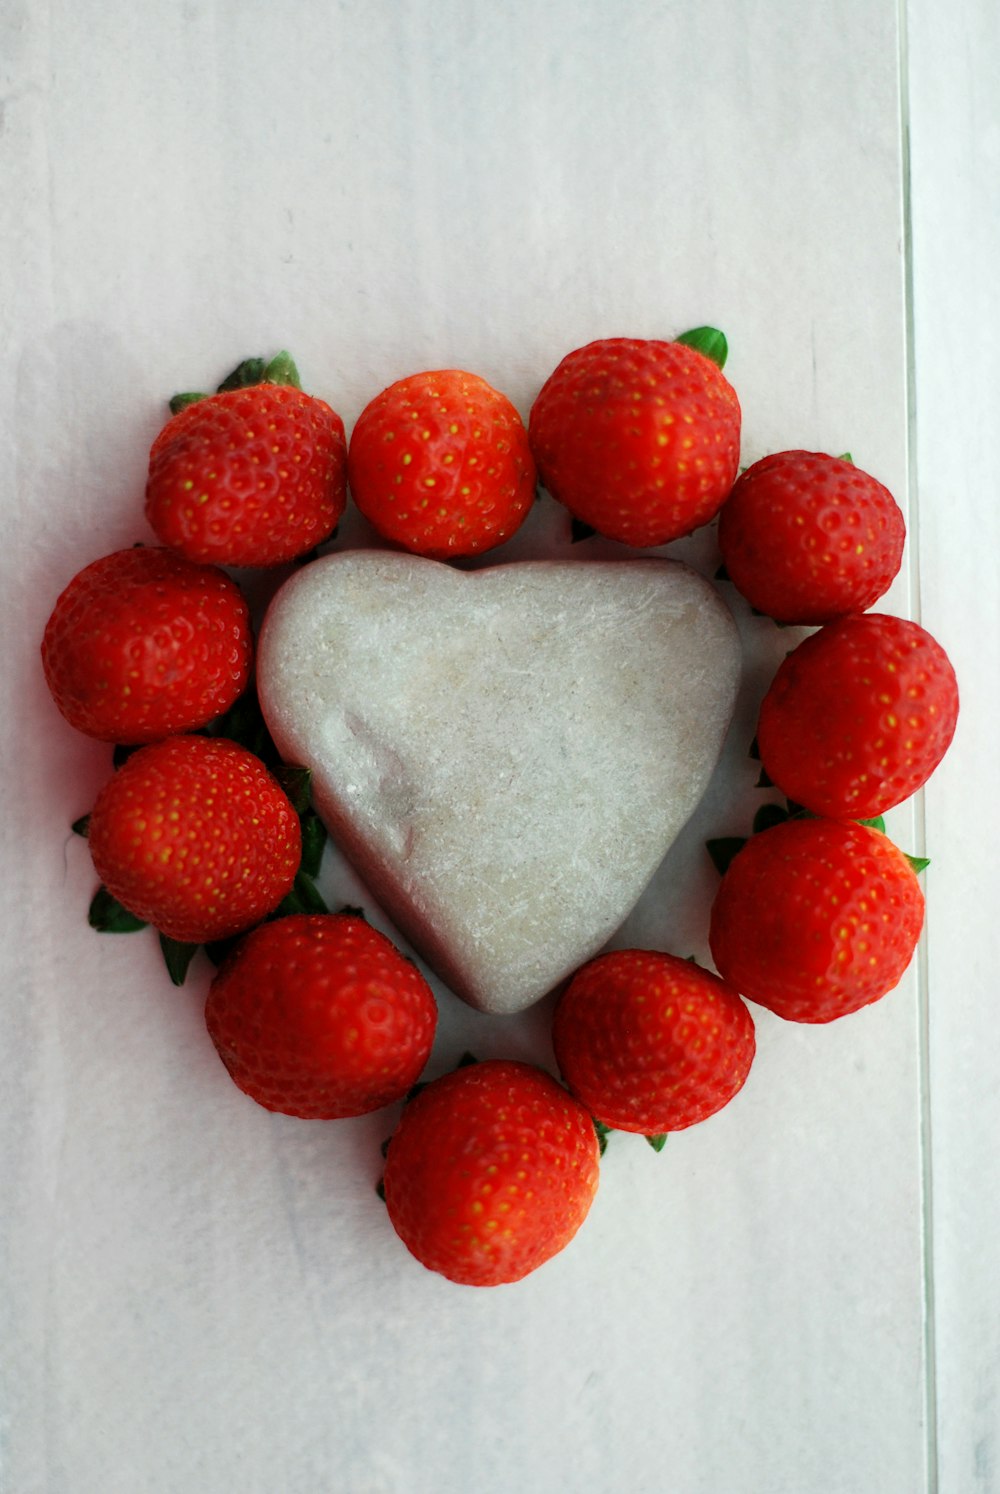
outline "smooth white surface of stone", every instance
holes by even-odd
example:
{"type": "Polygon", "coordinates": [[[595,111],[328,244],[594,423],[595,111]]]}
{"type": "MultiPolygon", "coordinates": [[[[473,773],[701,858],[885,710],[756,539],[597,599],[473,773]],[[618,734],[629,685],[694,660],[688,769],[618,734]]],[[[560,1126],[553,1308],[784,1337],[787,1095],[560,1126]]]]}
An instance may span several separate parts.
{"type": "Polygon", "coordinates": [[[732,714],[741,665],[736,627],[714,587],[685,566],[663,560],[521,562],[467,572],[405,554],[349,550],[324,557],[298,572],[276,595],[261,630],[257,684],[267,721],[285,759],[312,768],[315,804],[331,833],[393,919],[451,989],[482,1011],[507,1014],[531,1005],[604,944],[633,906],[707,787],[732,714]]]}

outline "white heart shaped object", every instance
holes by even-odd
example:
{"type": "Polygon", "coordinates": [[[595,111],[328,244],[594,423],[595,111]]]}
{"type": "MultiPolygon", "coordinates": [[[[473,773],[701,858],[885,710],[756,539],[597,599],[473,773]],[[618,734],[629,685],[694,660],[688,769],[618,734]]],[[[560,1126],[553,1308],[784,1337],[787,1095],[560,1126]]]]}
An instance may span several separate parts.
{"type": "Polygon", "coordinates": [[[599,950],[631,910],[708,785],[732,714],[740,670],[740,647],[734,622],[714,587],[682,564],[653,558],[611,562],[526,561],[469,571],[405,554],[351,550],[326,556],[301,569],[279,590],[266,615],[258,650],[258,688],[266,720],[284,759],[312,769],[314,804],[337,843],[398,927],[451,989],[480,1010],[501,1015],[528,1007],[599,950]]]}

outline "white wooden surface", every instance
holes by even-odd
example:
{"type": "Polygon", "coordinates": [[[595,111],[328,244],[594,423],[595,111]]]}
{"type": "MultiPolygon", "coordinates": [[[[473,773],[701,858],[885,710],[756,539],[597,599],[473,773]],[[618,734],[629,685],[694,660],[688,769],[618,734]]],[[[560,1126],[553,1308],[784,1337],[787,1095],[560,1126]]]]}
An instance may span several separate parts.
{"type": "MultiPolygon", "coordinates": [[[[2,832],[8,915],[3,972],[0,1485],[5,1494],[460,1494],[588,1490],[609,1494],[980,1494],[1000,1490],[997,1143],[1000,1129],[992,999],[998,950],[990,869],[996,834],[997,530],[994,468],[998,119],[996,9],[985,0],[909,0],[907,70],[913,168],[914,428],[908,417],[898,34],[894,0],[841,0],[829,6],[641,3],[390,4],[187,0],[175,7],[54,1],[0,9],[3,298],[0,302],[4,673],[2,832]],[[909,501],[910,555],[889,605],[922,618],[956,657],[965,703],[957,746],[923,800],[893,816],[896,838],[929,851],[929,926],[919,965],[881,1006],[819,1034],[758,1017],[759,1057],[741,1101],[658,1156],[623,1139],[609,1154],[595,1211],[572,1250],[517,1288],[467,1293],[421,1271],[400,1250],[371,1191],[387,1117],[315,1128],[258,1111],[226,1082],[202,1029],[199,979],[179,994],[165,984],[151,940],[98,939],[81,922],[92,881],[84,845],[66,832],[107,773],[107,753],[63,728],[40,682],[36,644],[56,589],[93,556],[147,536],[136,508],[163,394],[224,371],[242,355],[292,345],[307,380],[350,420],[388,379],[431,363],[461,362],[497,382],[523,409],[562,351],[605,331],[668,335],[707,319],[726,327],[745,414],[744,461],[786,444],[847,449],[909,501]],[[907,432],[917,481],[907,495],[907,432]]],[[[701,948],[712,881],[697,849],[705,833],[739,828],[756,799],[738,735],[705,807],[620,938],[701,948]]],[[[500,1027],[443,998],[439,1068],[463,1050],[545,1056],[547,1008],[500,1027]]],[[[750,665],[740,731],[786,642],[740,612],[750,665]]],[[[558,545],[558,516],[545,510],[511,554],[558,545]]],[[[331,890],[355,893],[347,870],[331,865],[331,890]]],[[[708,568],[710,541],[684,552],[708,568]]]]}

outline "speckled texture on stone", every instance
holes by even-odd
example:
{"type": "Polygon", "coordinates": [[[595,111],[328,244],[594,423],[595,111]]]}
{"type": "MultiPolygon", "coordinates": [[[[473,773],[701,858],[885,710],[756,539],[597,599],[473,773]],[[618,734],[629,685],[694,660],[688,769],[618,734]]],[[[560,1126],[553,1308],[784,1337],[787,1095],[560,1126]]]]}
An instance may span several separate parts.
{"type": "Polygon", "coordinates": [[[398,926],[450,988],[481,1011],[506,1014],[528,1007],[603,946],[630,911],[707,787],[732,713],[740,669],[739,640],[729,612],[710,583],[678,563],[652,558],[610,562],[525,561],[465,572],[434,561],[389,552],[349,551],[326,556],[303,568],[282,587],[268,610],[259,643],[258,684],[265,715],[284,758],[312,768],[315,805],[337,842],[398,926]]]}

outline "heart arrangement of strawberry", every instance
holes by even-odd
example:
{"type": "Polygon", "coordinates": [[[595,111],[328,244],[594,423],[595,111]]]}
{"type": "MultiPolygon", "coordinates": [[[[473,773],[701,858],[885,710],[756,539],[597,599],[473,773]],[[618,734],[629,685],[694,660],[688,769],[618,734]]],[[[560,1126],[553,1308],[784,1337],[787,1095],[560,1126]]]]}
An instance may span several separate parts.
{"type": "MultiPolygon", "coordinates": [[[[796,1023],[827,1023],[880,999],[897,985],[912,957],[923,925],[922,866],[890,842],[881,816],[925,784],[951,744],[959,709],[956,678],[943,648],[918,624],[870,611],[898,573],[905,539],[902,514],[888,490],[845,457],[788,449],[739,472],[741,404],[724,374],[725,337],[702,327],[673,341],[607,338],[570,352],[541,384],[526,426],[506,396],[466,370],[423,371],[400,379],[369,401],[347,442],[341,416],[302,388],[290,357],[245,360],[213,395],[179,394],[150,454],[145,513],[158,541],[93,560],[57,597],[42,640],[43,671],[55,704],[71,728],[115,746],[113,773],[76,829],[87,837],[99,885],[89,915],[95,929],[120,932],[153,926],[177,984],[202,945],[218,968],[206,995],[206,1033],[237,1087],[266,1109],[327,1121],[405,1102],[386,1151],[382,1191],[390,1224],[418,1262],[460,1284],[516,1282],[566,1247],[592,1204],[608,1131],[638,1131],[658,1150],[668,1134],[704,1122],[739,1094],[755,1056],[752,1002],[796,1023]],[[551,1037],[560,1075],[521,1061],[471,1062],[422,1085],[438,1022],[435,996],[416,964],[353,908],[330,913],[316,885],[328,829],[311,804],[309,772],[280,758],[255,698],[252,613],[232,569],[300,565],[333,537],[349,495],[388,545],[439,561],[479,556],[504,543],[529,518],[539,481],[572,517],[576,535],[594,531],[629,548],[661,547],[717,518],[723,580],[775,622],[815,629],[786,656],[762,702],[756,746],[767,782],[787,799],[760,810],[749,838],[709,843],[722,877],[708,920],[713,972],[670,950],[622,949],[588,959],[558,990],[551,1037]]],[[[385,793],[399,792],[391,766],[381,772],[385,793]]]]}

